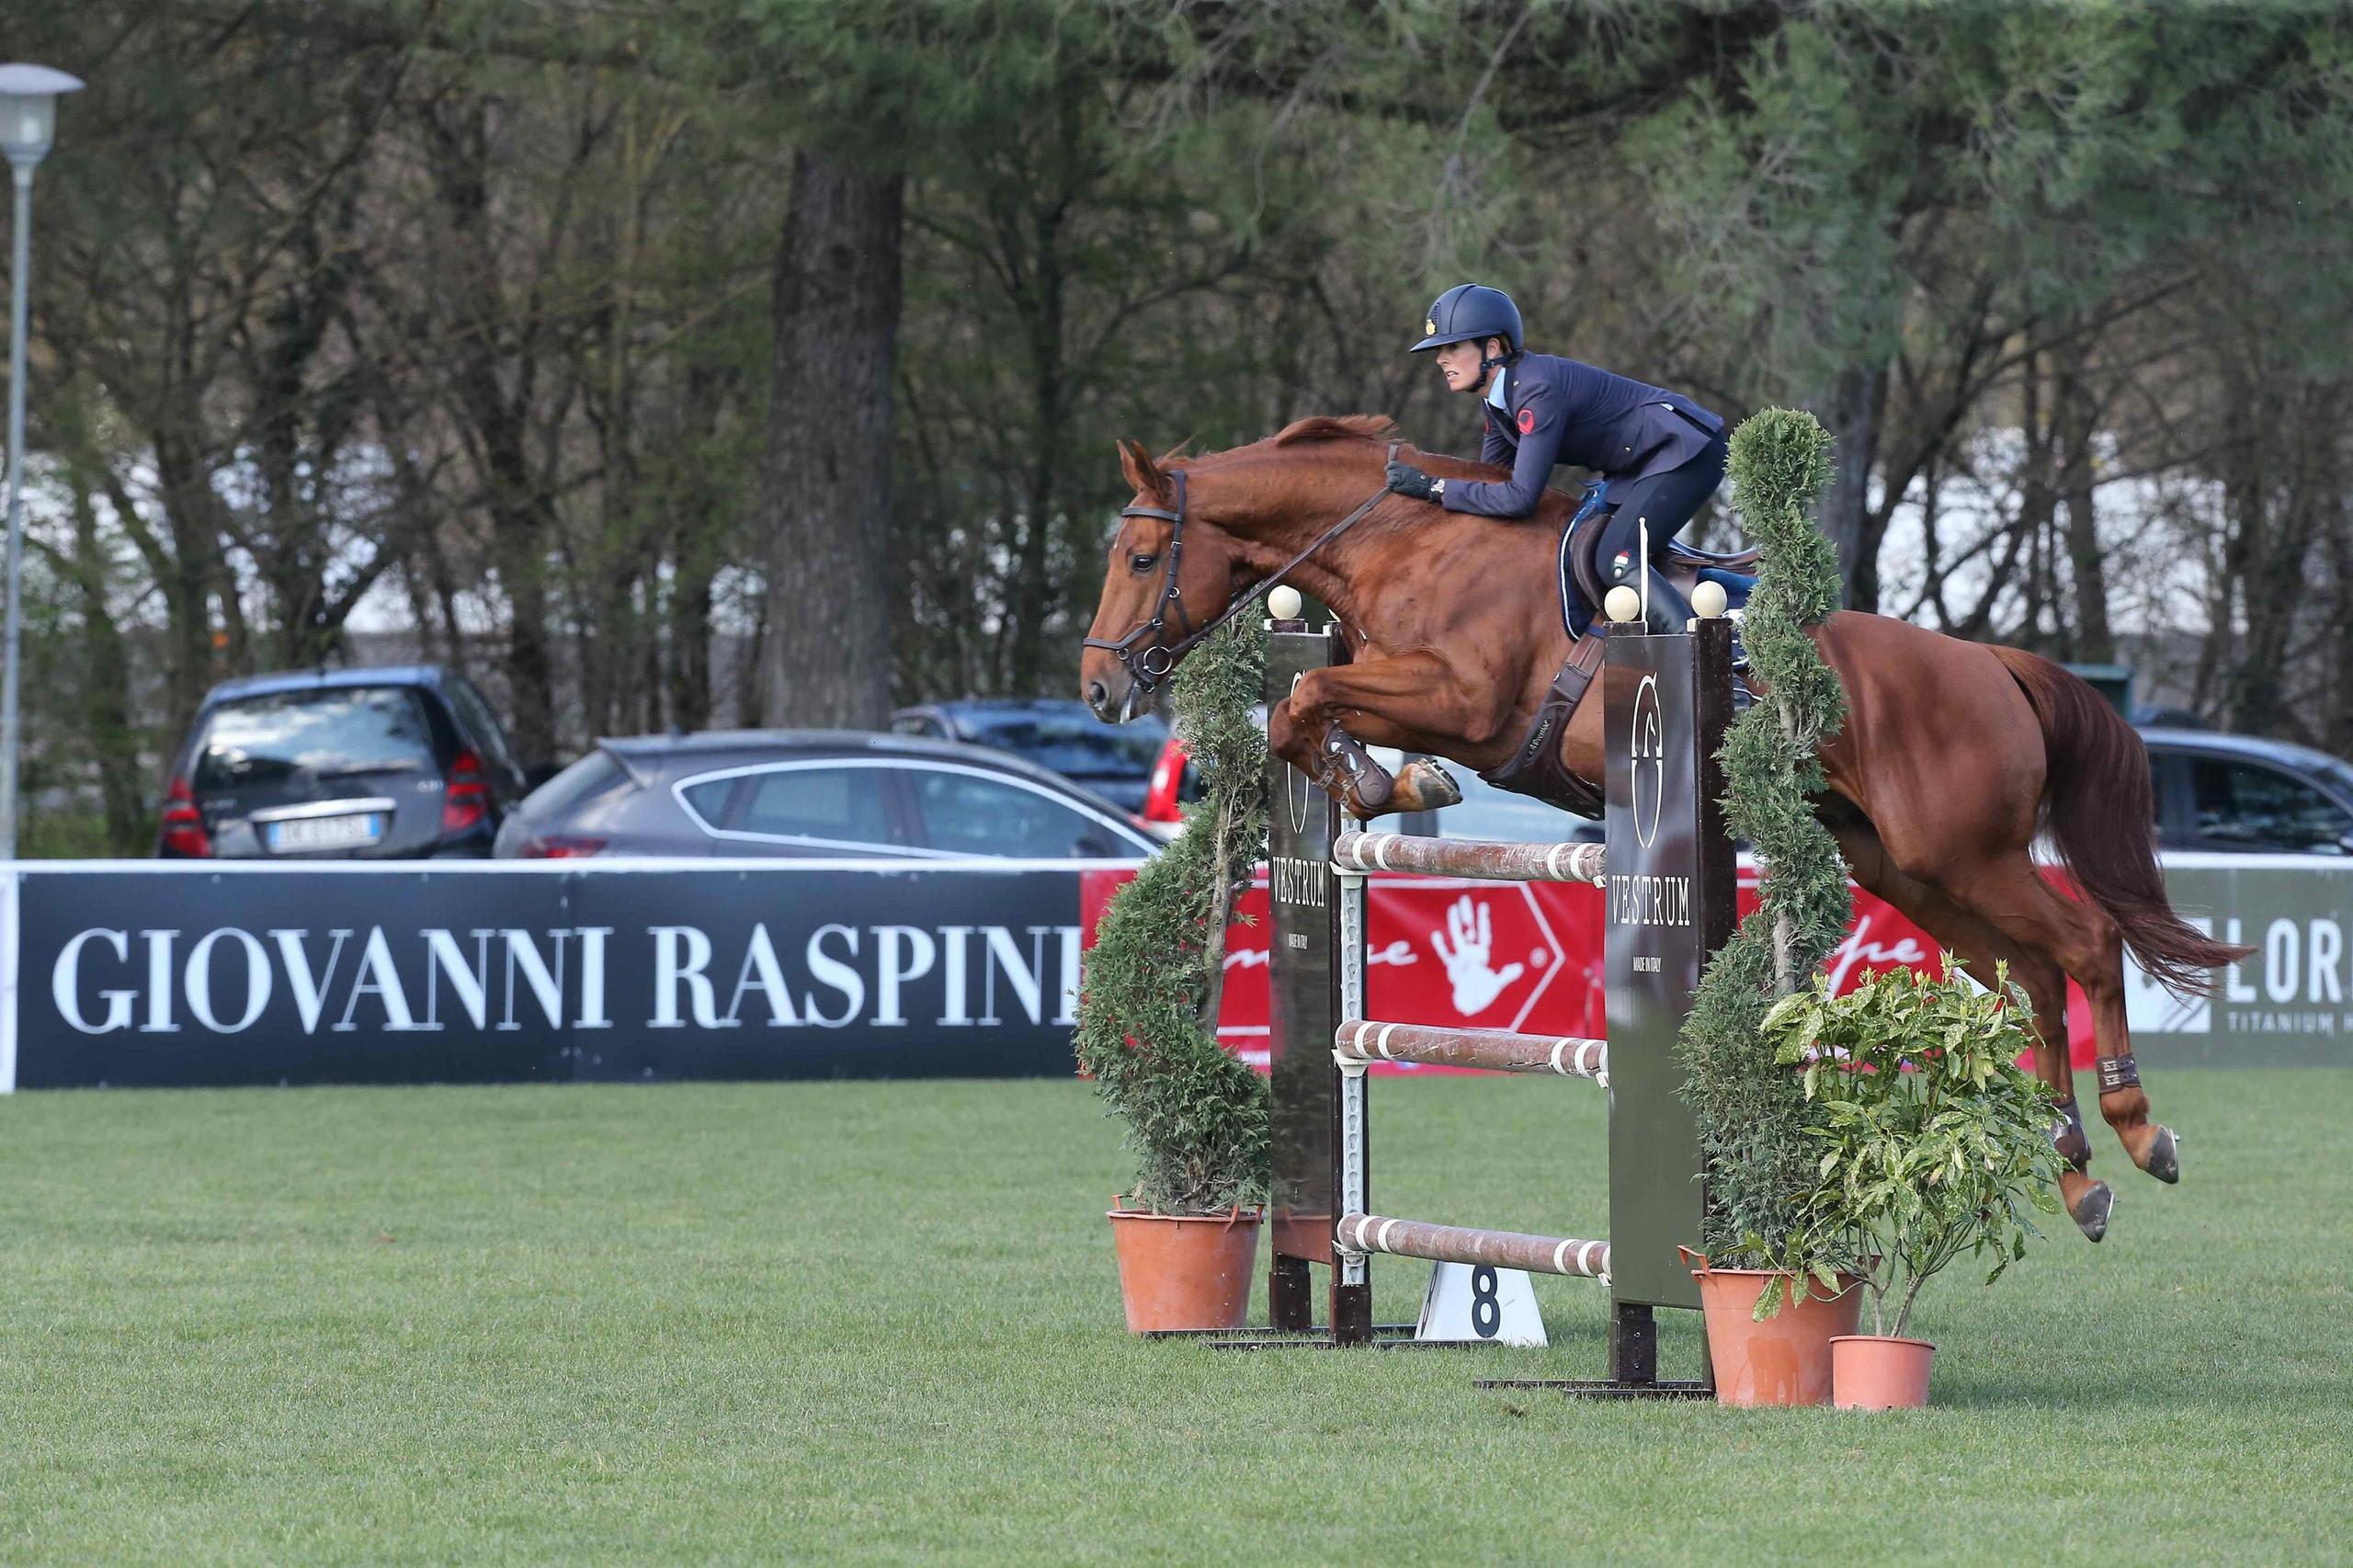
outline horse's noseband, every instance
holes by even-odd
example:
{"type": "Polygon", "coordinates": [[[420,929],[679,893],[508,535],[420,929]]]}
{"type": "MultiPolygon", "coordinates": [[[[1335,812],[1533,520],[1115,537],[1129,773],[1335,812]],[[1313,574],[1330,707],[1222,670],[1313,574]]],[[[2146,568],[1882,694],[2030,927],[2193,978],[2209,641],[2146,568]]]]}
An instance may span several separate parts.
{"type": "Polygon", "coordinates": [[[1121,518],[1149,517],[1170,521],[1172,528],[1161,595],[1150,618],[1119,641],[1086,637],[1082,646],[1107,649],[1128,669],[1134,684],[1148,695],[1185,652],[1188,651],[1209,629],[1195,634],[1181,600],[1179,580],[1186,515],[1186,471],[1174,471],[1175,509],[1132,505],[1121,511],[1121,518]],[[1171,609],[1185,622],[1186,633],[1173,648],[1164,641],[1166,619],[1171,609]],[[1139,654],[1134,645],[1148,636],[1153,640],[1139,654]]]}
{"type": "MultiPolygon", "coordinates": [[[[1135,687],[1149,696],[1184,655],[1241,611],[1273,588],[1304,560],[1368,515],[1389,493],[1384,486],[1276,572],[1231,600],[1212,620],[1196,630],[1183,605],[1179,582],[1185,526],[1188,518],[1186,470],[1174,470],[1174,509],[1134,505],[1121,509],[1120,517],[1148,517],[1169,521],[1172,527],[1161,594],[1149,619],[1118,640],[1085,637],[1082,646],[1108,650],[1127,669],[1135,687]],[[1173,644],[1165,638],[1171,612],[1183,623],[1184,631],[1173,644]],[[1150,638],[1139,653],[1137,643],[1150,638]]],[[[1387,453],[1392,462],[1399,446],[1392,442],[1387,453]]]]}

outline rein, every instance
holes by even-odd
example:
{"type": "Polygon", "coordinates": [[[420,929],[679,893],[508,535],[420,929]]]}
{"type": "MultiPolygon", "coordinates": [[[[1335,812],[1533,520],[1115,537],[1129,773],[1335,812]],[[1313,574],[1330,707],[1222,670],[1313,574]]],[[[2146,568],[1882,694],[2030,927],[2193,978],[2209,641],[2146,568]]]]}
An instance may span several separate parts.
{"type": "MultiPolygon", "coordinates": [[[[1119,640],[1086,637],[1082,646],[1108,650],[1128,669],[1135,688],[1149,696],[1178,661],[1237,614],[1267,594],[1303,562],[1363,519],[1389,494],[1386,484],[1319,536],[1278,570],[1231,600],[1215,617],[1196,631],[1182,601],[1179,582],[1184,529],[1188,516],[1185,470],[1175,471],[1175,509],[1141,506],[1123,507],[1121,517],[1151,517],[1173,523],[1162,594],[1150,619],[1119,640]],[[1185,631],[1174,644],[1165,641],[1167,619],[1172,610],[1183,621],[1185,631]],[[1152,639],[1139,652],[1135,644],[1148,636],[1152,639]]],[[[1400,446],[1390,443],[1387,459],[1393,462],[1400,446]]]]}

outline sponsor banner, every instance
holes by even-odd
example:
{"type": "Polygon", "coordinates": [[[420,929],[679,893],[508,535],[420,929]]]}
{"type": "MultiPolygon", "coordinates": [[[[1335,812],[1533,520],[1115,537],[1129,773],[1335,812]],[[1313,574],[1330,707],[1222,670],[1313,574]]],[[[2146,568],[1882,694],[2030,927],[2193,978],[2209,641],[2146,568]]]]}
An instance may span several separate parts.
{"type": "MultiPolygon", "coordinates": [[[[15,1005],[0,1007],[0,1086],[1055,1074],[1068,1073],[1081,949],[1130,865],[1069,862],[904,867],[858,862],[668,863],[606,867],[227,868],[73,863],[0,871],[0,975],[15,1005]]],[[[2187,856],[2167,860],[2172,897],[2192,924],[2256,951],[2219,977],[2211,996],[2182,1002],[2126,964],[2128,1017],[2144,1062],[2353,1063],[2353,866],[2274,857],[2187,856]]],[[[1586,885],[1477,882],[1382,875],[1369,894],[1369,1010],[1396,1021],[1588,1036],[1607,1034],[1602,977],[1604,892],[1586,885]]],[[[1231,933],[1220,1037],[1261,1067],[1267,1051],[1267,885],[1262,872],[1231,933]]],[[[1891,964],[1934,965],[1935,942],[1890,907],[1859,892],[1855,926],[1831,965],[1845,987],[1891,964]]],[[[2088,1007],[2071,988],[2070,1038],[2078,1068],[2092,1059],[2088,1007]]]]}
{"type": "MultiPolygon", "coordinates": [[[[2218,976],[2211,996],[2185,1001],[2167,993],[2126,959],[2126,1002],[2136,1053],[2146,1063],[2353,1064],[2353,865],[2274,857],[2169,857],[2167,888],[2188,923],[2256,952],[2218,976]]],[[[1394,1022],[1589,1036],[1607,1034],[1602,973],[1605,892],[1586,884],[1472,882],[1384,874],[1372,878],[1368,895],[1368,1012],[1394,1022]]],[[[1266,1065],[1266,882],[1237,904],[1244,920],[1231,932],[1220,1037],[1247,1061],[1266,1065]]],[[[1844,992],[1875,971],[1897,965],[1932,971],[1939,960],[1936,941],[1892,906],[1858,888],[1854,924],[1828,966],[1844,992]]],[[[2089,1008],[2079,989],[2069,986],[2069,1038],[2074,1066],[2089,1070],[2095,1056],[2089,1008]]],[[[1756,906],[1754,873],[1744,868],[1739,902],[1744,915],[1756,906]]],[[[1447,1073],[1453,1069],[1379,1063],[1371,1071],[1393,1074],[1447,1073]]],[[[1092,897],[1098,904],[1120,879],[1107,874],[1092,897]]]]}
{"type": "Polygon", "coordinates": [[[2126,1004],[2138,1053],[2144,1061],[2275,1065],[2353,1064],[2353,947],[2348,946],[2348,927],[2353,927],[2353,867],[2267,858],[2202,856],[2168,863],[2166,882],[2176,905],[2193,925],[2232,944],[2255,949],[2245,960],[2223,971],[2210,995],[2185,1001],[2169,994],[2128,962],[2126,1004]]]}
{"type": "Polygon", "coordinates": [[[900,867],[843,862],[726,867],[663,862],[607,869],[19,869],[14,888],[14,1083],[20,1086],[1067,1074],[1080,960],[1080,862],[900,867]]]}
{"type": "MultiPolygon", "coordinates": [[[[1386,1021],[1597,1038],[1607,1036],[1603,936],[1611,891],[1579,883],[1520,883],[1376,874],[1368,892],[1368,1010],[1386,1021]]],[[[1219,1036],[1248,1062],[1266,1064],[1266,884],[1263,878],[1236,906],[1243,920],[1230,934],[1219,1036]]],[[[1899,964],[1928,968],[1937,960],[1934,943],[1890,906],[1858,890],[1856,924],[1830,965],[1845,991],[1874,970],[1899,964]]],[[[1452,1073],[1461,1069],[1376,1062],[1373,1072],[1402,1074],[1452,1073]]],[[[1739,894],[1743,915],[1756,904],[1753,874],[1744,872],[1739,894]]]]}

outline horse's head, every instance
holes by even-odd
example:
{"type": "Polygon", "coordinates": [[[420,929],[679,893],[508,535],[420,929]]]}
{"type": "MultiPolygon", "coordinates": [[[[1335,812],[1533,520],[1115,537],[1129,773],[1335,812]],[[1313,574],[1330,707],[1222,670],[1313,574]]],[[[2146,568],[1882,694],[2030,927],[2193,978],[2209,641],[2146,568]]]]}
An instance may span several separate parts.
{"type": "Polygon", "coordinates": [[[1161,467],[1136,441],[1120,443],[1121,469],[1135,493],[1111,540],[1097,613],[1086,642],[1081,666],[1081,694],[1097,717],[1122,723],[1148,707],[1153,691],[1184,652],[1180,644],[1226,608],[1233,586],[1239,556],[1233,538],[1203,515],[1203,497],[1185,470],[1161,467]]]}

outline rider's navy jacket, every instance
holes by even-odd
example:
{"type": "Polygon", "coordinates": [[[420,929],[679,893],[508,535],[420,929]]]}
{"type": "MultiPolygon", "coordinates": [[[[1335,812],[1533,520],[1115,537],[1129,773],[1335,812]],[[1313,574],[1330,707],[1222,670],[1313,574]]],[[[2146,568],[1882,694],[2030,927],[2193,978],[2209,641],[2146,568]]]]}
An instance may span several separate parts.
{"type": "Polygon", "coordinates": [[[1482,402],[1485,425],[1481,460],[1513,469],[1509,482],[1447,481],[1442,500],[1448,511],[1506,517],[1525,517],[1534,513],[1554,464],[1564,461],[1618,480],[1673,470],[1696,455],[1724,427],[1722,419],[1681,394],[1631,380],[1573,359],[1530,353],[1497,371],[1504,378],[1501,407],[1482,402]]]}

